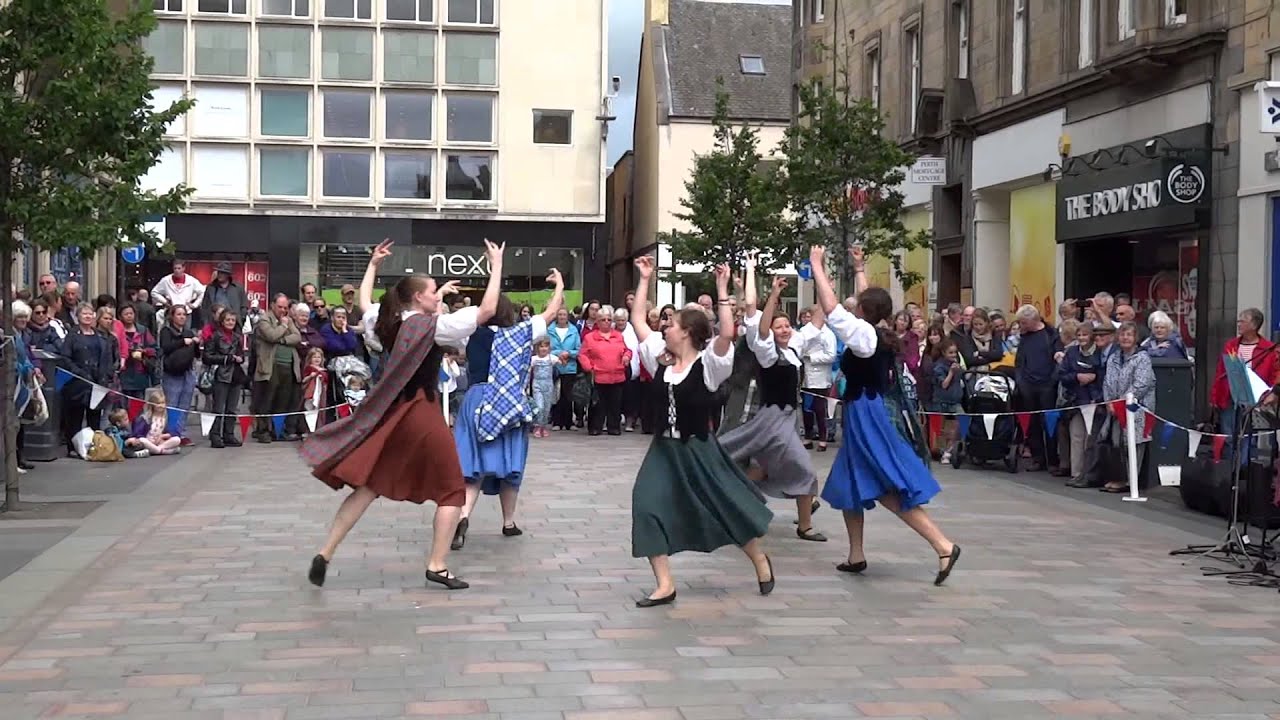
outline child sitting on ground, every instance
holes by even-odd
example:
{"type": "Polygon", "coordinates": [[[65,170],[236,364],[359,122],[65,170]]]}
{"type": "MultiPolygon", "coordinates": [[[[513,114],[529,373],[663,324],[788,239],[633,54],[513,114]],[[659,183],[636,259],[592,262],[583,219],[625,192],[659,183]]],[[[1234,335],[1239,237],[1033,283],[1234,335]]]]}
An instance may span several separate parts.
{"type": "Polygon", "coordinates": [[[151,388],[146,395],[146,407],[133,422],[132,435],[150,455],[178,455],[181,438],[167,433],[167,400],[161,388],[151,388]]]}
{"type": "Polygon", "coordinates": [[[124,458],[128,459],[148,457],[150,453],[142,445],[138,438],[133,437],[132,430],[127,411],[122,408],[117,408],[109,413],[108,417],[109,425],[105,432],[114,440],[124,458]]]}

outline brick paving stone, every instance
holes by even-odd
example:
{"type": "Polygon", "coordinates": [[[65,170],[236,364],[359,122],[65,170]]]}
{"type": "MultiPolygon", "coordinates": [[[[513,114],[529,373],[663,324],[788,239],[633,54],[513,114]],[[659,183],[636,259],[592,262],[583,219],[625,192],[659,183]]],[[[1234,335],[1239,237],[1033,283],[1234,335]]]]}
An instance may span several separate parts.
{"type": "Polygon", "coordinates": [[[777,518],[766,542],[779,576],[775,594],[760,598],[750,568],[736,550],[674,558],[681,599],[671,607],[639,611],[632,601],[652,588],[647,563],[630,557],[630,486],[646,446],[644,437],[594,438],[562,433],[534,444],[519,515],[524,537],[502,538],[496,501],[485,497],[475,513],[467,548],[449,562],[474,587],[458,594],[424,586],[421,570],[429,536],[430,509],[377,502],[337,554],[325,589],[310,587],[304,573],[341,497],[312,481],[286,445],[227,451],[219,473],[183,485],[99,557],[75,582],[57,590],[0,637],[0,718],[123,717],[141,720],[311,720],[440,716],[487,720],[756,720],[837,717],[1014,719],[1047,717],[1280,718],[1280,611],[1265,592],[1204,577],[1166,552],[1199,539],[1139,517],[1013,485],[1002,475],[943,470],[934,517],[967,551],[948,586],[933,588],[929,547],[884,511],[868,513],[869,570],[858,578],[833,572],[843,553],[840,515],[823,508],[814,523],[833,540],[824,545],[795,541],[788,503],[774,503],[777,518]],[[607,447],[584,464],[582,449],[607,447]]]}

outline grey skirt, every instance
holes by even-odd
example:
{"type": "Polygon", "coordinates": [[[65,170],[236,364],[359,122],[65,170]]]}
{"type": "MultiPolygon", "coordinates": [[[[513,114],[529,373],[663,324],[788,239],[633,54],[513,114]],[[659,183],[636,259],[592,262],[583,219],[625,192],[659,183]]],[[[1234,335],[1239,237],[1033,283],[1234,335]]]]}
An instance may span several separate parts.
{"type": "Polygon", "coordinates": [[[740,463],[753,462],[765,470],[766,476],[757,486],[763,494],[777,498],[792,498],[818,494],[819,486],[810,455],[804,447],[797,425],[799,411],[795,408],[783,409],[776,406],[767,406],[760,409],[745,423],[721,435],[719,439],[721,445],[734,461],[740,463]]]}

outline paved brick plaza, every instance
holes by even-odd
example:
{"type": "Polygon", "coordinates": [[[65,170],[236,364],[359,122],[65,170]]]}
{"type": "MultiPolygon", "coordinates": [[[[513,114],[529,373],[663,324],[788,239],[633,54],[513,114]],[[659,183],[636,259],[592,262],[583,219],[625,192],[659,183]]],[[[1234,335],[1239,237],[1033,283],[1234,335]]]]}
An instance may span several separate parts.
{"type": "Polygon", "coordinates": [[[1052,718],[1057,717],[1280,718],[1280,594],[1228,585],[1167,556],[1169,548],[1200,539],[1145,520],[1011,484],[1007,476],[948,471],[935,515],[966,552],[947,588],[931,586],[935,563],[927,546],[882,510],[869,523],[871,569],[863,579],[833,572],[844,551],[842,525],[830,509],[818,513],[817,526],[833,538],[825,545],[795,540],[789,504],[779,503],[768,545],[779,577],[775,595],[760,598],[750,564],[735,551],[676,559],[681,598],[673,608],[641,611],[631,603],[651,586],[647,564],[629,557],[630,481],[646,445],[644,437],[594,438],[561,435],[535,443],[521,513],[524,538],[501,538],[495,498],[481,503],[467,548],[451,564],[474,587],[459,593],[423,588],[426,510],[403,504],[377,504],[340,551],[323,591],[307,584],[304,571],[340,497],[308,478],[289,447],[194,452],[178,468],[104,507],[67,540],[1,583],[0,718],[68,717],[239,720],[445,716],[510,720],[703,720],[741,718],[1052,718]]]}

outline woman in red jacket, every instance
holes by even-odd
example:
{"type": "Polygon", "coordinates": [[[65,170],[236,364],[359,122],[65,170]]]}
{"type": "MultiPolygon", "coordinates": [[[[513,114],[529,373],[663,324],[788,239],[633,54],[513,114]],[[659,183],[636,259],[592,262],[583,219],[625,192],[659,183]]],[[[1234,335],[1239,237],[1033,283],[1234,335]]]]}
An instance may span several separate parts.
{"type": "Polygon", "coordinates": [[[1220,432],[1234,433],[1235,410],[1222,357],[1234,353],[1265,382],[1272,386],[1280,382],[1280,361],[1272,343],[1259,334],[1264,322],[1264,314],[1254,307],[1241,312],[1237,321],[1238,336],[1230,339],[1225,343],[1218,361],[1211,392],[1211,403],[1218,411],[1220,432]]]}
{"type": "MultiPolygon", "coordinates": [[[[623,335],[608,322],[600,322],[595,324],[595,329],[584,335],[578,361],[583,370],[592,373],[599,402],[590,409],[588,420],[589,435],[600,435],[605,428],[610,435],[621,435],[622,405],[623,391],[632,354],[627,348],[623,335]]],[[[611,317],[612,309],[606,316],[602,307],[600,317],[611,317]]]]}

